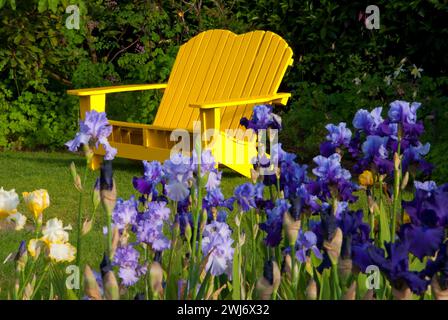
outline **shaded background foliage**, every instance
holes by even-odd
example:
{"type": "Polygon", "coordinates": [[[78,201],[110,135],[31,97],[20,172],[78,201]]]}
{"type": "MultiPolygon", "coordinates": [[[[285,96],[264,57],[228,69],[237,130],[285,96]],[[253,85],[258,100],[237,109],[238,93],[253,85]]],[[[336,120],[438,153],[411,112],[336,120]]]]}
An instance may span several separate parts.
{"type": "MultiPolygon", "coordinates": [[[[434,178],[440,181],[448,179],[447,153],[448,147],[448,54],[448,4],[447,0],[375,1],[380,10],[380,30],[368,30],[363,23],[366,1],[350,1],[232,0],[160,1],[116,0],[73,1],[63,0],[30,0],[26,1],[0,0],[0,148],[19,149],[59,149],[77,128],[78,100],[65,94],[66,89],[132,83],[154,83],[166,81],[180,45],[201,31],[213,28],[224,28],[239,33],[257,29],[271,30],[284,37],[293,48],[296,62],[284,81],[282,90],[291,90],[294,95],[288,108],[277,110],[283,117],[285,127],[281,137],[286,149],[297,153],[301,161],[307,162],[317,153],[319,143],[325,135],[324,125],[329,122],[350,121],[358,108],[371,109],[380,105],[385,107],[394,99],[415,100],[423,103],[420,113],[427,127],[426,138],[433,145],[429,157],[437,166],[434,178]],[[80,30],[65,29],[66,7],[70,4],[77,4],[81,9],[80,30]]],[[[152,121],[161,97],[159,92],[116,94],[108,97],[108,114],[111,119],[148,123],[152,121]]]]}

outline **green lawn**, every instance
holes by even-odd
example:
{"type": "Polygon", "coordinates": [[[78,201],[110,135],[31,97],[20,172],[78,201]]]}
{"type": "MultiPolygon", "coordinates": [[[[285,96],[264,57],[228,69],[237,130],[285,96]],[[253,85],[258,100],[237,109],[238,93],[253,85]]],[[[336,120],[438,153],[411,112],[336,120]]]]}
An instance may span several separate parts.
{"type": "MultiPolygon", "coordinates": [[[[44,213],[44,221],[50,218],[57,217],[63,220],[65,224],[71,224],[74,228],[77,215],[79,194],[74,188],[69,170],[69,165],[73,161],[76,165],[80,174],[85,161],[80,155],[58,152],[12,152],[8,151],[0,153],[0,187],[3,186],[6,190],[15,189],[21,200],[19,211],[29,218],[28,224],[32,222],[30,214],[23,203],[22,192],[43,188],[49,190],[51,205],[44,213]]],[[[5,282],[12,281],[14,267],[12,263],[3,264],[4,259],[12,252],[17,250],[20,240],[33,238],[31,229],[19,231],[0,229],[0,288],[5,288],[5,282]]],[[[124,159],[115,159],[114,164],[114,173],[119,197],[127,198],[135,193],[132,184],[132,176],[141,175],[143,168],[141,162],[124,159]]],[[[102,232],[103,221],[97,219],[92,231],[85,236],[83,244],[83,261],[96,267],[99,263],[104,251],[103,245],[102,232]]],[[[224,170],[222,188],[226,197],[232,194],[235,185],[248,180],[228,170],[224,170]]],[[[89,172],[87,187],[90,191],[99,172],[89,172]]],[[[86,195],[84,216],[91,216],[91,207],[90,196],[86,195]]],[[[71,231],[71,243],[75,245],[75,232],[71,231]]],[[[101,211],[98,211],[97,216],[102,217],[101,211]]],[[[4,290],[0,292],[0,297],[5,294],[4,290]]]]}

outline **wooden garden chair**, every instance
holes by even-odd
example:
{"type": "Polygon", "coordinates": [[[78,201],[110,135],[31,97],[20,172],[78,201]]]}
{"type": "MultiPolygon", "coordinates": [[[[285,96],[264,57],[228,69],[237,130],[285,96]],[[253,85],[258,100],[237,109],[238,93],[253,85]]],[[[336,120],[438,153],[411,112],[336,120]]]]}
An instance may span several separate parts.
{"type": "MultiPolygon", "coordinates": [[[[213,142],[205,143],[205,147],[211,150],[217,163],[223,164],[245,176],[250,176],[251,160],[257,153],[255,135],[233,136],[226,130],[244,129],[240,126],[240,118],[251,116],[253,106],[257,104],[286,104],[291,94],[277,92],[287,67],[293,65],[292,51],[283,38],[271,32],[255,31],[239,35],[226,30],[209,30],[199,34],[181,46],[167,84],[144,84],[69,90],[67,94],[80,96],[80,117],[84,117],[86,111],[93,110],[100,112],[105,111],[106,94],[122,92],[159,89],[165,90],[153,124],[141,124],[109,120],[114,130],[109,138],[110,144],[118,150],[117,157],[141,160],[156,160],[163,161],[170,158],[170,151],[177,141],[170,141],[170,134],[175,129],[185,129],[193,133],[193,123],[200,120],[202,133],[211,128],[216,130],[218,139],[213,142]]],[[[104,154],[104,149],[95,150],[97,154],[104,154]]]]}

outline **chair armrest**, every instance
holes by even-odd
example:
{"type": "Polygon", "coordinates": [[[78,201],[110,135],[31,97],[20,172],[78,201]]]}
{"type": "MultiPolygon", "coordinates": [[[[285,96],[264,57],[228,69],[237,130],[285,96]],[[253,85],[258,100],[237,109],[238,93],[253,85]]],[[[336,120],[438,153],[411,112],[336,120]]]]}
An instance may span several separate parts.
{"type": "Polygon", "coordinates": [[[114,86],[106,87],[101,87],[93,88],[79,89],[69,90],[66,92],[70,95],[81,96],[85,96],[98,95],[112,93],[126,92],[135,91],[149,90],[158,89],[165,89],[167,86],[167,84],[133,84],[129,85],[114,86]]]}
{"type": "Polygon", "coordinates": [[[228,107],[248,104],[267,103],[280,104],[285,105],[290,97],[291,97],[291,93],[277,93],[272,95],[251,97],[247,98],[233,98],[226,100],[200,102],[190,104],[190,107],[204,109],[208,109],[228,107]]]}

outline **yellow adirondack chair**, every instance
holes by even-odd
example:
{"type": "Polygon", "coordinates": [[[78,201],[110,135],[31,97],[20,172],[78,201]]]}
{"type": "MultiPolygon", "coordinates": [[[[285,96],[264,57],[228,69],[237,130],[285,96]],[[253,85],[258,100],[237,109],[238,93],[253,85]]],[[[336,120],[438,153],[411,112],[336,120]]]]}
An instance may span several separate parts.
{"type": "MultiPolygon", "coordinates": [[[[172,131],[179,128],[193,132],[194,121],[201,121],[201,130],[214,129],[217,135],[213,142],[204,143],[204,147],[211,150],[217,163],[223,164],[245,176],[250,177],[251,160],[257,153],[255,135],[233,136],[228,130],[242,129],[239,122],[242,117],[250,117],[253,105],[270,103],[285,105],[290,97],[290,93],[276,93],[286,70],[293,62],[291,49],[282,37],[271,32],[255,31],[240,35],[224,30],[209,30],[199,34],[181,46],[167,84],[158,84],[129,85],[73,90],[69,90],[68,94],[80,96],[80,117],[84,117],[86,111],[93,110],[100,112],[105,111],[106,94],[132,91],[162,89],[164,93],[154,121],[152,125],[109,120],[114,129],[109,139],[111,145],[118,149],[117,157],[141,160],[156,160],[163,161],[170,158],[170,151],[177,142],[169,140],[172,131]]],[[[104,150],[100,147],[95,153],[104,155],[104,150]]]]}

